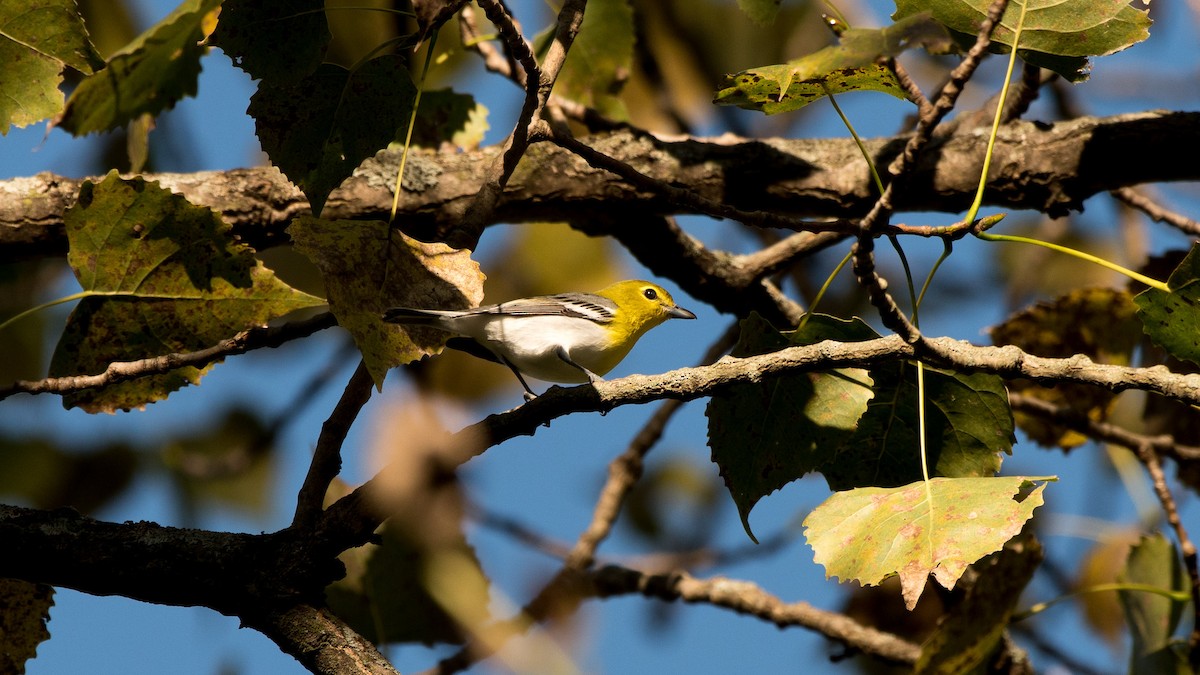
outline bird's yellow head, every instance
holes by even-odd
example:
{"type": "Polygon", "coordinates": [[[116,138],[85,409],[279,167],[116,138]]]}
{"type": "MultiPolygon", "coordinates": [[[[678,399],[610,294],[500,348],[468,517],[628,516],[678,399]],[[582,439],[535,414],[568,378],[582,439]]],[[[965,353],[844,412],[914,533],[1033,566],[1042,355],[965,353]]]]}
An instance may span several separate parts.
{"type": "Polygon", "coordinates": [[[612,324],[618,335],[618,341],[636,341],[645,332],[671,318],[696,319],[695,314],[676,305],[669,292],[660,286],[651,282],[640,280],[628,280],[615,283],[595,293],[614,302],[619,308],[612,324]]]}

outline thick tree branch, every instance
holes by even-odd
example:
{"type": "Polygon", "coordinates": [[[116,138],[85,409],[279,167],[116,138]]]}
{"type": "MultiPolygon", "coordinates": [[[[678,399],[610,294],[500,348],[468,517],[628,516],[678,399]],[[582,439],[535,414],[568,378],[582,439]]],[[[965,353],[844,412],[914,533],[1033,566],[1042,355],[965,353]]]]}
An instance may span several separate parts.
{"type": "MultiPolygon", "coordinates": [[[[851,139],[655,138],[625,131],[588,137],[587,144],[655,179],[745,210],[768,210],[800,218],[842,218],[865,215],[876,199],[861,155],[851,139]]],[[[1200,155],[1200,112],[1146,112],[1106,118],[1087,117],[1051,124],[1019,122],[1001,128],[985,202],[1002,208],[1043,210],[1055,215],[1079,208],[1084,200],[1099,192],[1152,182],[1200,180],[1200,165],[1189,158],[1200,155]]],[[[542,143],[527,152],[530,161],[519,166],[487,223],[565,220],[584,212],[617,219],[631,215],[692,213],[669,198],[592,167],[571,152],[542,143]]],[[[284,230],[293,217],[308,212],[306,199],[274,167],[190,174],[149,174],[145,177],[220,212],[240,237],[260,250],[287,239],[284,230]]],[[[465,153],[419,153],[411,157],[400,221],[421,238],[436,239],[452,229],[480,188],[480,168],[493,160],[499,150],[493,147],[465,153]]],[[[45,174],[0,182],[0,261],[62,255],[67,247],[61,216],[74,202],[81,181],[45,174]]],[[[945,138],[935,137],[909,173],[906,188],[893,196],[894,209],[959,213],[970,204],[987,142],[983,129],[965,129],[945,138]]],[[[388,218],[395,172],[395,159],[386,153],[368,162],[331,197],[323,212],[329,218],[388,218]]],[[[908,136],[867,141],[867,148],[882,166],[896,158],[908,136]]]]}
{"type": "Polygon", "coordinates": [[[372,395],[373,381],[364,361],[360,361],[333,411],[323,424],[308,472],[299,492],[292,527],[307,528],[312,526],[323,507],[323,502],[330,484],[340,471],[342,466],[341,449],[347,435],[358,414],[372,395]]]}
{"type": "MultiPolygon", "coordinates": [[[[823,342],[745,358],[728,357],[710,366],[683,368],[658,375],[632,375],[619,379],[568,388],[554,387],[539,397],[511,411],[494,414],[454,434],[445,459],[452,464],[462,464],[510,438],[533,434],[557,417],[580,412],[606,412],[620,406],[669,399],[689,400],[716,395],[739,383],[758,383],[778,375],[848,367],[864,367],[916,357],[917,349],[896,335],[858,343],[823,342]]],[[[947,338],[925,338],[921,343],[922,359],[929,364],[965,373],[986,372],[1009,378],[1025,378],[1039,383],[1070,382],[1093,384],[1114,391],[1139,388],[1200,406],[1200,374],[1177,374],[1163,367],[1145,368],[1098,364],[1081,354],[1063,359],[1032,356],[1015,347],[985,347],[947,338]]],[[[370,494],[377,482],[372,479],[325,510],[317,529],[319,537],[337,552],[365,542],[386,516],[371,503],[370,494]]]]}
{"type": "Polygon", "coordinates": [[[245,624],[258,630],[274,641],[282,650],[295,658],[311,672],[330,675],[397,675],[398,672],[376,647],[327,609],[305,604],[298,604],[284,610],[271,612],[251,618],[245,624]]]}

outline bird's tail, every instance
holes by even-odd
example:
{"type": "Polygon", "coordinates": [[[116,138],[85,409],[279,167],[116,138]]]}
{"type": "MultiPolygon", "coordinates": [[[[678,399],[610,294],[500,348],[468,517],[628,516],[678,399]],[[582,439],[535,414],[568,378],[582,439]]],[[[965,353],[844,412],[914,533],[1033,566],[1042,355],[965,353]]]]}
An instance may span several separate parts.
{"type": "Polygon", "coordinates": [[[435,325],[453,313],[435,310],[426,310],[398,307],[394,307],[385,311],[383,318],[384,322],[413,325],[435,325]]]}

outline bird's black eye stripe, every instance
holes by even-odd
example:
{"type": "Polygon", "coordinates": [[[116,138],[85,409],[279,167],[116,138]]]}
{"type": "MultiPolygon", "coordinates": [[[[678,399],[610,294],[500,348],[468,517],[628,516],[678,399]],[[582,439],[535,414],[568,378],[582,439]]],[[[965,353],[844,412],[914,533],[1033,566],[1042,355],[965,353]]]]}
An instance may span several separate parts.
{"type": "Polygon", "coordinates": [[[658,297],[656,290],[652,288],[646,288],[643,292],[644,296],[649,300],[656,300],[658,297]]]}

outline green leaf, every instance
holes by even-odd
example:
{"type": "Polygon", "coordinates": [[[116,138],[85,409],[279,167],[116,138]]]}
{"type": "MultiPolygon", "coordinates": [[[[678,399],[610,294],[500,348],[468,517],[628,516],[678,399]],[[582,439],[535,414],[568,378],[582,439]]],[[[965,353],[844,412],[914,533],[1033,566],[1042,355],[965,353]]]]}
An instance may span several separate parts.
{"type": "Polygon", "coordinates": [[[51,637],[46,623],[50,620],[49,612],[54,603],[53,599],[54,591],[53,587],[21,580],[0,578],[0,634],[3,638],[3,647],[0,651],[0,672],[20,675],[26,671],[26,661],[34,658],[39,644],[51,637]]]}
{"type": "MultiPolygon", "coordinates": [[[[1181,620],[1186,604],[1160,595],[1140,591],[1122,590],[1118,594],[1133,640],[1130,671],[1132,675],[1188,674],[1192,672],[1186,659],[1186,645],[1181,641],[1173,641],[1172,637],[1181,620]]],[[[1118,582],[1153,586],[1172,591],[1186,591],[1187,581],[1179,555],[1172,542],[1159,533],[1144,537],[1130,549],[1125,568],[1118,577],[1118,582]]]]}
{"type": "Polygon", "coordinates": [[[725,76],[713,102],[723,105],[733,105],[772,114],[799,109],[827,95],[862,90],[881,91],[902,99],[908,98],[891,69],[877,63],[880,58],[893,57],[912,47],[921,46],[932,52],[939,53],[946,51],[950,44],[948,33],[927,14],[918,14],[881,29],[849,29],[842,34],[839,43],[784,64],[760,67],[725,76]]]}
{"type": "MultiPolygon", "coordinates": [[[[633,9],[628,0],[592,0],[588,4],[582,25],[572,45],[555,86],[554,93],[594,108],[615,119],[624,119],[628,115],[616,95],[620,85],[632,69],[635,35],[633,9]]],[[[535,39],[539,55],[545,54],[555,33],[553,26],[535,39]]],[[[549,3],[556,13],[561,9],[561,0],[549,3]]]]}
{"type": "Polygon", "coordinates": [[[1019,477],[933,478],[927,487],[922,481],[897,488],[861,488],[836,493],[811,512],[804,522],[806,539],[815,552],[815,561],[825,566],[827,575],[874,586],[889,576],[898,575],[907,608],[913,609],[931,573],[944,588],[951,589],[970,564],[999,549],[1020,531],[1036,507],[1042,504],[1043,483],[1027,491],[1032,481],[1050,479],[1019,477]],[[927,498],[927,490],[933,495],[932,508],[927,498]]]}
{"type": "MultiPolygon", "coordinates": [[[[1003,381],[999,377],[986,374],[964,375],[925,367],[927,456],[933,468],[932,474],[954,478],[992,476],[1000,469],[1002,453],[1011,453],[1014,424],[1003,381]]],[[[870,369],[876,392],[852,437],[839,447],[836,457],[821,468],[831,488],[837,490],[866,486],[894,487],[920,479],[918,392],[915,365],[897,364],[870,369]]]]}
{"type": "MultiPolygon", "coordinates": [[[[748,534],[753,539],[747,516],[758,500],[811,471],[818,470],[832,460],[837,449],[851,437],[873,394],[871,377],[863,369],[847,368],[824,373],[804,373],[776,378],[757,384],[740,385],[710,401],[706,413],[709,420],[709,440],[713,461],[718,465],[748,534]]],[[[741,357],[772,352],[794,345],[812,344],[829,339],[846,342],[870,340],[878,335],[861,320],[844,321],[829,316],[813,315],[803,329],[782,334],[755,313],[741,323],[741,335],[732,355],[741,357]]]]}
{"type": "MultiPolygon", "coordinates": [[[[190,204],[186,199],[143,179],[121,179],[114,171],[98,184],[85,181],[76,204],[64,216],[70,250],[67,257],[85,293],[73,312],[51,360],[51,377],[100,373],[110,362],[133,360],[200,349],[295,310],[325,304],[322,299],[299,292],[283,283],[257,261],[249,247],[234,242],[228,225],[212,210],[190,204]]],[[[202,371],[187,366],[164,374],[138,379],[64,397],[65,407],[79,406],[91,412],[142,407],[201,377],[202,371]]]]}
{"type": "Polygon", "coordinates": [[[413,133],[413,145],[437,149],[440,145],[447,142],[462,150],[478,149],[489,126],[487,120],[488,111],[486,107],[476,102],[471,95],[456,93],[449,89],[423,92],[413,133]]]}
{"type": "Polygon", "coordinates": [[[922,645],[921,656],[913,671],[915,675],[929,675],[949,673],[973,673],[977,667],[986,664],[999,646],[1016,605],[1043,558],[1042,547],[1032,535],[1013,538],[999,551],[974,564],[977,574],[961,601],[953,603],[949,611],[939,622],[936,631],[922,645]]]}
{"type": "MultiPolygon", "coordinates": [[[[1124,49],[1148,38],[1148,28],[1151,23],[1147,11],[1134,9],[1127,0],[1027,0],[1018,50],[1019,56],[1028,63],[1052,70],[1072,81],[1087,79],[1088,57],[1106,55],[1124,49]]],[[[973,43],[979,27],[990,5],[989,0],[898,0],[893,18],[898,20],[922,12],[932,12],[933,17],[957,34],[962,44],[973,43]]],[[[1022,0],[1012,0],[991,37],[993,51],[1006,53],[1013,47],[1017,25],[1023,4],[1022,0]]]]}
{"type": "Polygon", "coordinates": [[[0,71],[0,135],[6,135],[12,125],[23,127],[59,113],[63,104],[63,96],[59,89],[64,64],[88,75],[104,63],[92,46],[74,0],[0,0],[0,63],[4,64],[0,71]]]}
{"type": "Polygon", "coordinates": [[[323,274],[331,308],[341,326],[351,333],[377,386],[381,388],[387,369],[440,351],[449,335],[435,329],[383,323],[381,316],[385,309],[395,306],[422,308],[458,309],[476,306],[482,301],[484,276],[468,251],[453,249],[441,243],[426,244],[410,238],[382,221],[333,221],[301,216],[288,227],[297,248],[314,262],[323,274]]]}
{"type": "Polygon", "coordinates": [[[1200,245],[1194,245],[1185,258],[1173,272],[1168,280],[1169,293],[1153,288],[1147,289],[1134,298],[1144,330],[1151,340],[1176,358],[1200,365],[1200,335],[1195,328],[1200,325],[1200,280],[1200,245]]]}
{"type": "Polygon", "coordinates": [[[155,115],[171,107],[182,98],[195,95],[200,67],[199,59],[208,50],[204,41],[214,28],[221,0],[187,0],[168,16],[111,57],[106,67],[83,80],[74,90],[57,124],[76,136],[118,128],[144,113],[155,115]]]}
{"type": "Polygon", "coordinates": [[[755,23],[763,26],[771,24],[775,19],[779,11],[782,0],[738,0],[738,4],[741,10],[755,23]]]}
{"type": "MultiPolygon", "coordinates": [[[[1122,365],[1130,363],[1133,350],[1141,338],[1141,325],[1135,318],[1136,306],[1128,291],[1106,288],[1086,288],[1073,291],[1051,302],[1043,302],[1014,314],[989,331],[995,345],[1014,345],[1036,356],[1065,358],[1077,354],[1084,354],[1096,362],[1122,365]]],[[[1013,391],[1069,408],[1092,419],[1104,419],[1116,397],[1110,390],[1092,385],[1058,383],[1053,387],[1043,387],[1027,380],[1018,380],[1008,384],[1013,391]]],[[[1087,441],[1086,437],[1059,424],[1018,413],[1016,419],[1018,426],[1035,441],[1045,446],[1074,447],[1087,441]]]]}
{"type": "Polygon", "coordinates": [[[256,131],[263,148],[277,167],[306,194],[315,214],[319,214],[329,194],[366,159],[389,144],[409,119],[416,92],[402,55],[384,55],[367,62],[352,71],[333,64],[323,64],[314,73],[296,81],[263,81],[251,100],[248,113],[255,118],[256,131]]]}
{"type": "Polygon", "coordinates": [[[212,44],[222,49],[235,64],[255,79],[272,82],[297,80],[309,75],[322,63],[332,36],[329,29],[323,0],[294,0],[286,3],[257,0],[224,0],[216,29],[211,36],[212,44]]]}

